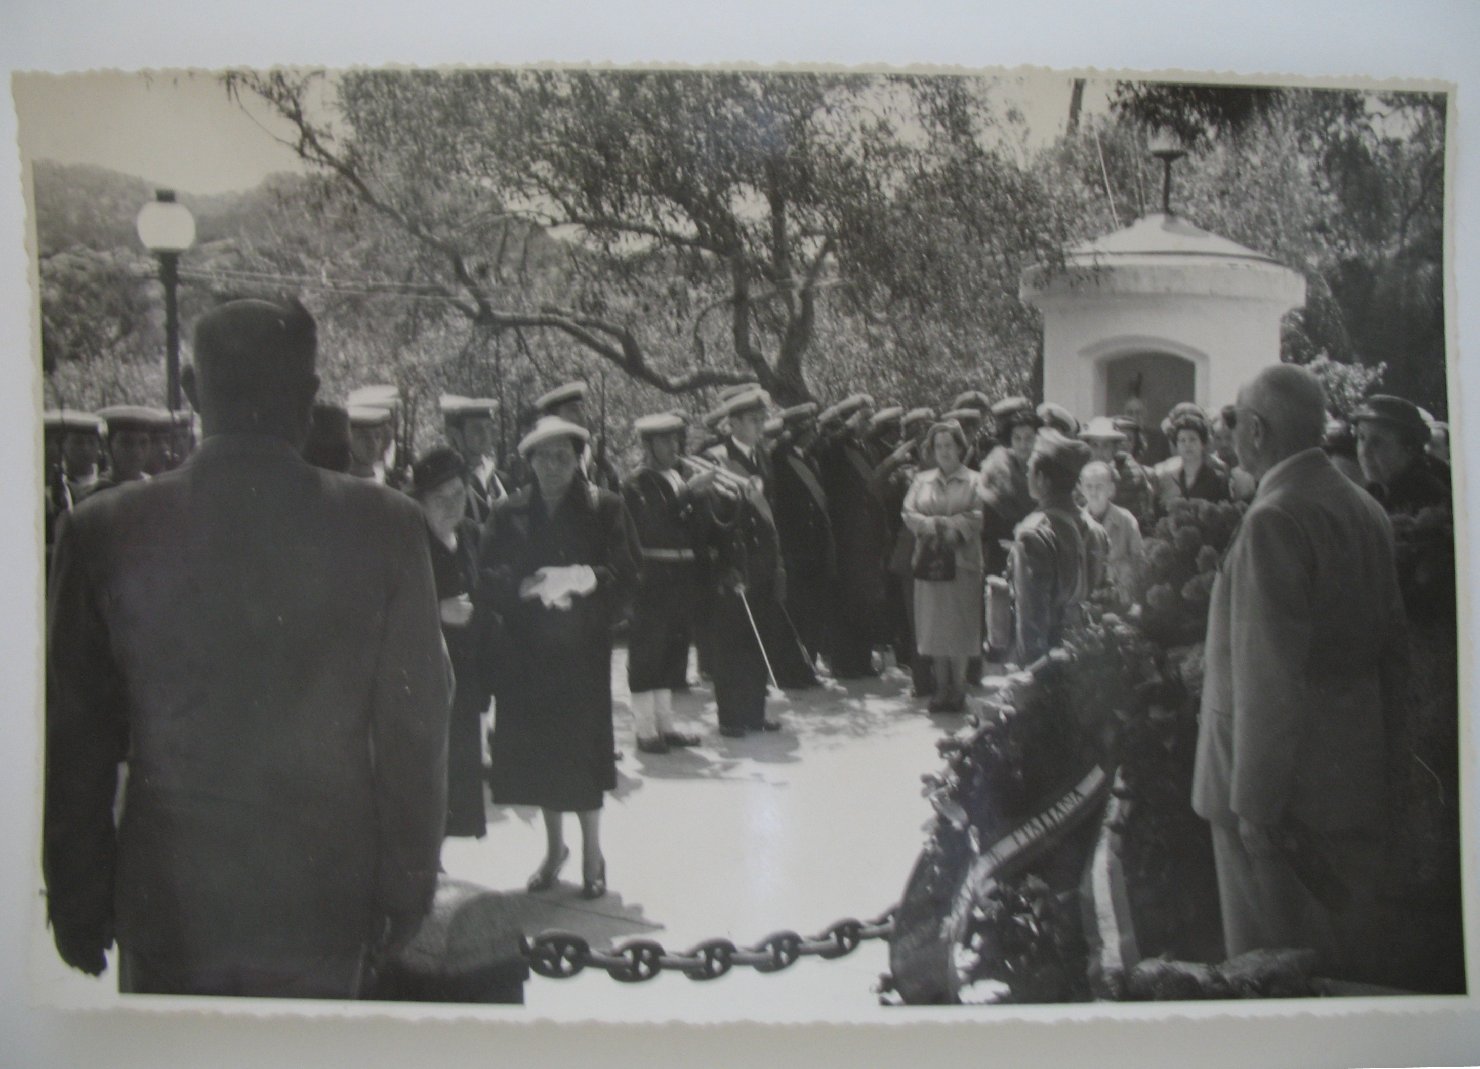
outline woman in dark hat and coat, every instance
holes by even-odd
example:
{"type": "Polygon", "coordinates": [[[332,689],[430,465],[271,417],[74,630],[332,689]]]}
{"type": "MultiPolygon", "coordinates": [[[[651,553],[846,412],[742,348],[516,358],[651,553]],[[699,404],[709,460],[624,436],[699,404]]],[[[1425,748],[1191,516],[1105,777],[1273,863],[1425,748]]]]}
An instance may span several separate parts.
{"type": "Polygon", "coordinates": [[[412,468],[412,493],[426,513],[430,554],[443,634],[455,676],[448,736],[448,808],[446,835],[481,838],[486,830],[483,789],[480,717],[487,708],[491,693],[483,656],[485,620],[475,623],[472,592],[477,582],[479,527],[466,513],[465,464],[460,454],[443,445],[426,452],[412,468]]]}
{"type": "Polygon", "coordinates": [[[513,654],[501,662],[494,689],[497,701],[492,747],[492,793],[495,804],[537,806],[542,808],[547,840],[545,859],[527,883],[530,892],[551,889],[569,852],[564,841],[563,814],[577,812],[583,840],[583,897],[598,898],[606,892],[606,870],[599,837],[599,818],[605,792],[615,788],[611,686],[611,624],[637,579],[637,535],[621,498],[577,476],[580,452],[590,439],[587,430],[558,417],[542,417],[518,445],[535,473],[535,483],[496,503],[481,543],[478,599],[501,617],[505,647],[513,654]]]}
{"type": "Polygon", "coordinates": [[[1391,514],[1415,515],[1424,509],[1437,506],[1450,507],[1451,493],[1449,484],[1435,472],[1425,453],[1432,432],[1417,406],[1404,399],[1388,395],[1373,395],[1350,418],[1356,429],[1358,459],[1371,491],[1391,514]]]}

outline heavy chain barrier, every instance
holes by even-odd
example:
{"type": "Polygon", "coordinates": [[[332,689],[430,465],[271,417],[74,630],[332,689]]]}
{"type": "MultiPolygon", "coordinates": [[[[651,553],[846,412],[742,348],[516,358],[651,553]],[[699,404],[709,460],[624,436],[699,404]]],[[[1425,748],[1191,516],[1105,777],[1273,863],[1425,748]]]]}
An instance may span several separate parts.
{"type": "Polygon", "coordinates": [[[850,918],[838,921],[817,935],[807,939],[790,930],[775,932],[753,946],[741,948],[727,938],[702,941],[684,953],[671,953],[655,940],[636,938],[622,940],[605,951],[593,949],[585,938],[570,932],[550,930],[531,938],[521,936],[521,951],[536,975],[558,979],[573,977],[588,967],[604,969],[613,979],[630,984],[650,980],[663,971],[681,972],[691,980],[715,980],[736,967],[750,967],[761,973],[779,972],[812,955],[829,961],[851,954],[864,941],[889,938],[893,932],[896,906],[871,921],[863,922],[850,918]]]}

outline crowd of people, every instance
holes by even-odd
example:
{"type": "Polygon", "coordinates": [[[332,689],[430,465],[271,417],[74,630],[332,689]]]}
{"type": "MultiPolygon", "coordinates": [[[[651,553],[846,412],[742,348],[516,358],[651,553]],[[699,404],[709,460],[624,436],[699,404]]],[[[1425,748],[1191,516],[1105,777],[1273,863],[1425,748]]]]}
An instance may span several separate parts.
{"type": "MultiPolygon", "coordinates": [[[[583,896],[606,893],[599,814],[616,781],[611,670],[614,637],[626,630],[628,683],[639,751],[659,755],[700,742],[675,721],[674,694],[690,688],[690,651],[713,686],[719,734],[730,739],[785,729],[766,709],[769,690],[877,677],[892,656],[934,713],[960,712],[985,663],[1028,664],[1056,646],[1091,597],[1137,598],[1142,536],[1179,499],[1254,500],[1263,475],[1238,443],[1270,420],[1247,398],[1211,414],[1186,401],[1146,428],[1141,400],[1083,423],[1060,405],[967,390],[937,410],[877,402],[867,394],[777,408],[758,383],[730,386],[700,420],[678,409],[648,413],[632,425],[642,456],[624,478],[589,422],[584,382],[549,391],[524,422],[516,456],[498,457],[493,400],[443,396],[444,441],[406,465],[396,451],[399,396],[392,387],[366,386],[338,405],[315,403],[313,321],[301,307],[241,300],[202,317],[187,385],[198,419],[134,406],[46,414],[49,625],[46,871],[57,944],[68,963],[96,972],[115,931],[125,947],[124,989],[311,993],[352,991],[369,955],[397,945],[429,902],[440,835],[483,836],[485,785],[496,803],[541,808],[547,847],[527,889],[551,889],[568,857],[563,814],[578,814],[583,896]],[[334,903],[343,921],[288,952],[280,935],[310,900],[334,903]],[[292,832],[270,847],[251,840],[265,812],[283,813],[292,832]],[[128,761],[128,794],[114,847],[114,768],[128,761]],[[228,949],[199,933],[230,910],[237,916],[228,949]],[[326,843],[324,826],[359,830],[326,843]],[[274,734],[297,711],[298,729],[274,734]]],[[[1398,512],[1448,502],[1447,429],[1401,398],[1374,396],[1352,414],[1323,413],[1319,450],[1370,500],[1398,512]]]]}

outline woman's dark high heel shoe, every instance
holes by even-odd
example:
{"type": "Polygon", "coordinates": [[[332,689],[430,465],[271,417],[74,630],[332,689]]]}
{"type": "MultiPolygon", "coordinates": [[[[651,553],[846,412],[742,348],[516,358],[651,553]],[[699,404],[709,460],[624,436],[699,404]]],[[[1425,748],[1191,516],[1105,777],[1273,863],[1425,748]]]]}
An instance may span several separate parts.
{"type": "Polygon", "coordinates": [[[561,855],[554,865],[544,864],[528,879],[526,887],[528,892],[534,893],[548,891],[556,885],[559,873],[570,854],[568,845],[562,849],[561,855]]]}
{"type": "Polygon", "coordinates": [[[588,900],[592,900],[602,897],[606,892],[606,866],[603,858],[598,874],[593,878],[588,878],[584,880],[581,893],[581,897],[588,900]]]}

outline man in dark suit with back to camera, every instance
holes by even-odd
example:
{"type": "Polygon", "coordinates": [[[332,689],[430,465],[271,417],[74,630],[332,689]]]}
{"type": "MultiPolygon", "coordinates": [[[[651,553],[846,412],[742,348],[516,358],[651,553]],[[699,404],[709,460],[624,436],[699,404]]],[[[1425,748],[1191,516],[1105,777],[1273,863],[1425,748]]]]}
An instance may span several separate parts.
{"type": "Polygon", "coordinates": [[[1259,481],[1255,497],[1230,543],[1212,592],[1193,794],[1193,808],[1211,823],[1227,954],[1231,957],[1256,948],[1309,947],[1319,951],[1323,974],[1372,980],[1376,893],[1385,805],[1386,750],[1403,670],[1403,618],[1390,524],[1379,503],[1335,469],[1321,447],[1325,422],[1324,394],[1314,375],[1292,364],[1264,369],[1240,391],[1234,435],[1240,465],[1259,481]]]}
{"type": "Polygon", "coordinates": [[[414,502],[375,484],[312,467],[299,454],[317,387],[314,321],[303,307],[251,300],[226,303],[201,318],[183,385],[203,420],[205,441],[183,467],[85,501],[61,525],[49,587],[44,871],[56,946],[67,964],[96,975],[106,967],[104,952],[117,937],[120,991],[138,993],[356,998],[367,963],[408,941],[432,902],[444,817],[449,681],[422,515],[414,502]],[[117,765],[128,763],[121,821],[115,829],[117,765]]]}

